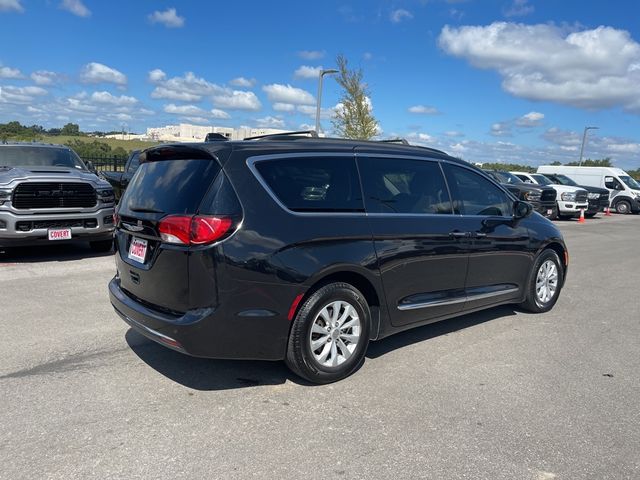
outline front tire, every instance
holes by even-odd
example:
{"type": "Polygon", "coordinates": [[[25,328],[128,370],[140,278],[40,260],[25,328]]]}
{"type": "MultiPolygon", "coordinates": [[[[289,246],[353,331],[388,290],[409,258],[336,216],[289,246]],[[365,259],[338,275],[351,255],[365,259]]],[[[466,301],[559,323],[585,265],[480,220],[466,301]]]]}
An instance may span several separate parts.
{"type": "Polygon", "coordinates": [[[557,301],[564,281],[564,271],[559,258],[556,252],[550,249],[545,249],[539,256],[534,263],[528,287],[527,295],[525,301],[520,306],[525,310],[535,313],[542,313],[551,310],[557,301]]]}
{"type": "Polygon", "coordinates": [[[312,383],[323,384],[334,382],[343,379],[355,371],[363,362],[370,336],[371,316],[369,306],[361,292],[350,284],[338,282],[326,285],[314,292],[303,304],[295,318],[290,333],[286,358],[286,364],[293,372],[312,383]]]}
{"type": "Polygon", "coordinates": [[[618,214],[629,214],[631,211],[631,204],[626,200],[622,200],[618,202],[617,202],[615,207],[618,214]]]}

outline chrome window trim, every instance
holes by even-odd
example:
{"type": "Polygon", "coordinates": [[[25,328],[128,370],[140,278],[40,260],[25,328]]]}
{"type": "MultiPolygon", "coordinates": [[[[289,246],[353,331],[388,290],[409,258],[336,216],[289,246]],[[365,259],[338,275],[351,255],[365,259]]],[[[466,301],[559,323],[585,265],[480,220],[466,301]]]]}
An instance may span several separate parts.
{"type": "Polygon", "coordinates": [[[464,296],[451,299],[447,299],[435,300],[427,302],[415,303],[412,304],[398,305],[397,309],[401,311],[406,311],[425,308],[458,304],[463,302],[480,300],[515,293],[520,290],[517,288],[510,288],[510,289],[464,296]]]}
{"type": "MultiPolygon", "coordinates": [[[[353,153],[341,152],[302,152],[300,153],[287,153],[251,156],[246,159],[246,163],[251,172],[267,193],[281,209],[290,214],[295,216],[306,217],[331,216],[348,217],[366,217],[366,212],[298,212],[290,209],[280,201],[257,169],[256,164],[265,161],[272,161],[291,158],[306,158],[329,157],[341,157],[349,159],[355,162],[355,158],[353,153]]],[[[362,201],[364,211],[364,198],[362,201]]],[[[358,175],[358,183],[360,183],[360,179],[358,175]]]]}

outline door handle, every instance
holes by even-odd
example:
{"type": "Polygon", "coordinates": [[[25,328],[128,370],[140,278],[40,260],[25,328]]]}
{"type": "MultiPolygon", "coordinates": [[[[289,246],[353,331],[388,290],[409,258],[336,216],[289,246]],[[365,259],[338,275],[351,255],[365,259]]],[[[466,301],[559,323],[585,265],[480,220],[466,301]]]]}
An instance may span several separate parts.
{"type": "Polygon", "coordinates": [[[450,232],[449,235],[452,238],[466,238],[470,236],[469,232],[464,232],[452,231],[454,232],[450,232]]]}
{"type": "Polygon", "coordinates": [[[471,235],[475,238],[483,238],[487,237],[487,234],[482,232],[476,232],[471,235]]]}

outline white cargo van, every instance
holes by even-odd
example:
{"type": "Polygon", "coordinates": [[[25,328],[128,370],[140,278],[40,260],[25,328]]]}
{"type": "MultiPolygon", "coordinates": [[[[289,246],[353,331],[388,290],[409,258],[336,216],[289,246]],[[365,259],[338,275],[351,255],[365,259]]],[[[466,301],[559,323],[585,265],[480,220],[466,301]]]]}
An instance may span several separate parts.
{"type": "Polygon", "coordinates": [[[587,167],[565,166],[540,166],[537,171],[542,174],[549,173],[554,173],[566,175],[577,183],[583,185],[606,188],[610,191],[610,206],[618,212],[623,214],[640,212],[640,184],[631,177],[622,169],[611,167],[587,167]]]}

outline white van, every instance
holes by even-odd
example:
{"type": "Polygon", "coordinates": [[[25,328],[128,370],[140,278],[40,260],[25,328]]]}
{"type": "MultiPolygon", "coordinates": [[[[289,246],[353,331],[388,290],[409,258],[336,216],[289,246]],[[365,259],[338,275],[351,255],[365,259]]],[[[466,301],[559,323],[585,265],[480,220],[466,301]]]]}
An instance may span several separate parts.
{"type": "Polygon", "coordinates": [[[581,211],[586,211],[588,208],[588,191],[582,188],[552,183],[548,178],[540,174],[516,171],[511,172],[526,183],[542,186],[549,186],[555,189],[557,194],[558,217],[564,219],[580,216],[581,211]]]}
{"type": "Polygon", "coordinates": [[[566,166],[541,166],[536,170],[541,174],[550,173],[554,173],[566,175],[577,183],[583,185],[606,188],[610,191],[610,207],[615,208],[618,213],[626,214],[631,212],[636,213],[640,212],[640,184],[631,177],[622,169],[611,167],[588,167],[566,166]]]}

